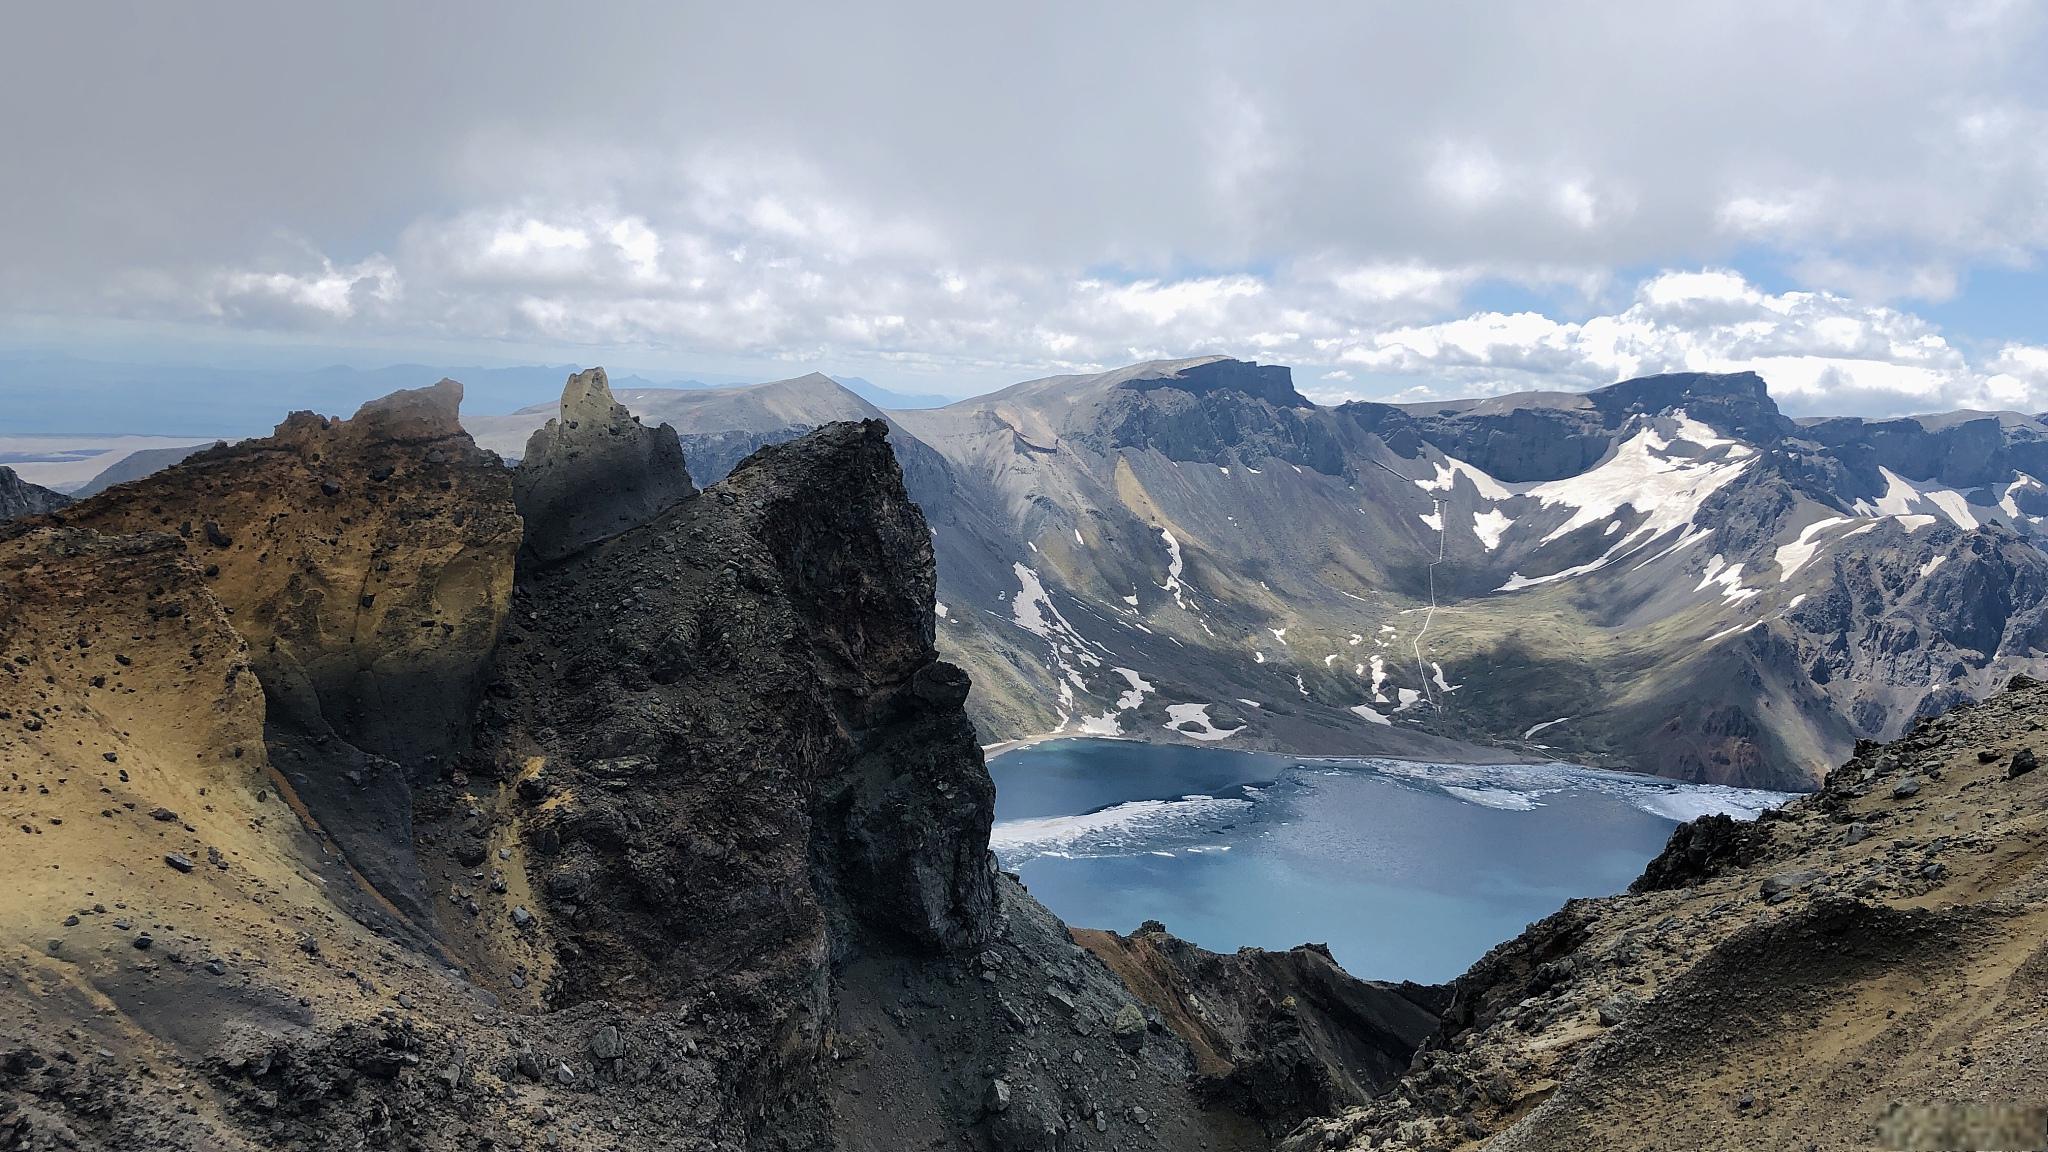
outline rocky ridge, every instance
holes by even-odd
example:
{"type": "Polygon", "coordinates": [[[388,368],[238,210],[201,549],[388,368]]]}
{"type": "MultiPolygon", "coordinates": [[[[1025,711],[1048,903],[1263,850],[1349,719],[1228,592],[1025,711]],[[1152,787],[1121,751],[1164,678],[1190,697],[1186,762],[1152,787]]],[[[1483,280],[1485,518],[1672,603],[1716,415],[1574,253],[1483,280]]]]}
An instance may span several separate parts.
{"type": "MultiPolygon", "coordinates": [[[[998,875],[986,848],[993,792],[963,706],[969,682],[934,646],[932,539],[878,422],[837,425],[750,457],[710,491],[607,504],[596,538],[531,548],[538,525],[585,533],[553,446],[536,461],[548,482],[510,475],[455,420],[460,386],[447,382],[370,404],[346,422],[295,413],[273,437],[218,449],[0,534],[0,713],[8,827],[39,861],[0,908],[0,1147],[173,1148],[856,1148],[949,1142],[973,1148],[1268,1147],[1273,1119],[1231,1110],[1192,1082],[1189,1043],[1010,878],[998,875]]],[[[1414,1029],[1379,1036],[1381,1072],[1401,1063],[1414,1029]]],[[[1349,994],[1333,965],[1317,985],[1349,994]]]]}
{"type": "Polygon", "coordinates": [[[1441,1028],[1391,1093],[1338,1119],[1308,1123],[1285,1144],[1289,1149],[1585,1149],[1893,1146],[1907,1124],[1949,1124],[1948,1146],[2019,1147],[2039,1141],[2038,1079],[2048,1048],[2030,1021],[2045,1003],[2043,927],[2048,927],[2047,779],[2035,769],[2048,738],[2048,686],[2019,677],[2006,692],[1919,722],[1893,744],[1864,743],[1811,794],[1749,826],[1713,817],[1682,826],[1628,895],[1574,902],[1497,948],[1454,983],[1441,1028]]]}

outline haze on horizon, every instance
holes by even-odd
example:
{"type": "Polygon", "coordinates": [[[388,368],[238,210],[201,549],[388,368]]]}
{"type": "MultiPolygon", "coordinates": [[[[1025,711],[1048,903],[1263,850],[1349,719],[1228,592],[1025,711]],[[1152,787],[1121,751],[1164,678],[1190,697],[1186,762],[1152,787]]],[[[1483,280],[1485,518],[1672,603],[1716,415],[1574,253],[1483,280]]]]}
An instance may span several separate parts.
{"type": "MultiPolygon", "coordinates": [[[[928,3],[791,11],[742,6],[367,3],[323,11],[251,3],[39,5],[15,8],[0,39],[0,143],[15,170],[0,199],[0,433],[69,389],[61,359],[294,371],[322,366],[604,364],[656,378],[773,379],[816,369],[906,392],[966,395],[1032,377],[1165,357],[1225,354],[1290,365],[1311,398],[1422,399],[1542,388],[1581,389],[1663,369],[1759,370],[1789,412],[1881,414],[1966,407],[2048,410],[2048,78],[2048,10],[2024,3],[1943,5],[1387,5],[1042,7],[990,13],[928,3]]],[[[209,398],[204,374],[182,370],[121,417],[135,433],[209,398]]]]}

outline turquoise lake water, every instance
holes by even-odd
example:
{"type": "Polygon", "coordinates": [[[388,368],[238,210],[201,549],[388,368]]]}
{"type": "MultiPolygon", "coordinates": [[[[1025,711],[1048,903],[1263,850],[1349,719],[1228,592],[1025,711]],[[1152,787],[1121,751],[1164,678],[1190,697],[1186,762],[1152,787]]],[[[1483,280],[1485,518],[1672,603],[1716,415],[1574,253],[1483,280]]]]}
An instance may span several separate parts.
{"type": "Polygon", "coordinates": [[[1375,979],[1446,980],[1571,897],[1619,893],[1663,846],[1677,820],[1720,811],[1747,818],[1788,798],[1785,794],[1679,783],[1567,765],[1453,766],[1381,760],[1330,760],[1078,738],[1009,752],[989,764],[997,786],[997,822],[992,842],[1005,868],[1018,872],[1036,896],[1071,924],[1129,932],[1146,919],[1158,919],[1177,935],[1218,951],[1324,942],[1352,974],[1375,979]]]}

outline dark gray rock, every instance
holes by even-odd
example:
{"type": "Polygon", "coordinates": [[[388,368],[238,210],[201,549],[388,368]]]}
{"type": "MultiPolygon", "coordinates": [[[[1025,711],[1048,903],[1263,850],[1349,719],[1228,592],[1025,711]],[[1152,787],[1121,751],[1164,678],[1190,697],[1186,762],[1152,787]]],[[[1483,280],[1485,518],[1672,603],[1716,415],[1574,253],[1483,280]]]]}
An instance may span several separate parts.
{"type": "Polygon", "coordinates": [[[2008,765],[2006,775],[2008,779],[2017,777],[2034,771],[2038,766],[2038,759],[2033,747],[2021,748],[2014,753],[2008,765]]]}
{"type": "Polygon", "coordinates": [[[696,494],[676,432],[669,424],[647,429],[614,400],[602,367],[571,375],[563,392],[559,417],[533,433],[514,477],[514,497],[526,525],[524,551],[543,561],[555,561],[649,521],[679,501],[696,494]]]}
{"type": "Polygon", "coordinates": [[[40,515],[60,509],[73,502],[71,497],[23,480],[10,468],[0,465],[0,522],[28,516],[40,515]]]}

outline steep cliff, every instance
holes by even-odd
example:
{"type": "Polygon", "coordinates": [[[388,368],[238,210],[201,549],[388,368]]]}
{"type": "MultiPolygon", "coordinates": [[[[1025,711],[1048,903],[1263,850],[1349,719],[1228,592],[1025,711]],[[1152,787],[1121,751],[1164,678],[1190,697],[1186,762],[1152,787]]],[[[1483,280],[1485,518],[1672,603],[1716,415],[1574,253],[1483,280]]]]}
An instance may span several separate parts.
{"type": "Polygon", "coordinates": [[[495,455],[478,449],[459,425],[460,384],[444,381],[368,403],[347,421],[294,412],[270,436],[202,450],[173,466],[63,510],[54,522],[104,533],[167,532],[185,543],[209,592],[221,602],[250,648],[249,662],[264,690],[273,763],[309,813],[409,922],[428,919],[428,898],[412,856],[412,782],[436,776],[467,745],[485,668],[509,608],[521,523],[513,507],[511,479],[495,455]]]}

